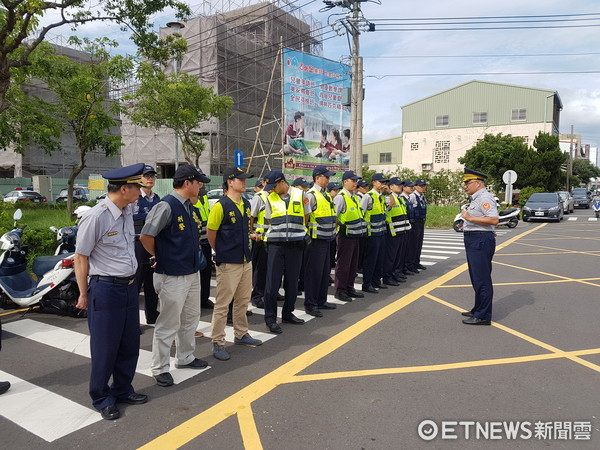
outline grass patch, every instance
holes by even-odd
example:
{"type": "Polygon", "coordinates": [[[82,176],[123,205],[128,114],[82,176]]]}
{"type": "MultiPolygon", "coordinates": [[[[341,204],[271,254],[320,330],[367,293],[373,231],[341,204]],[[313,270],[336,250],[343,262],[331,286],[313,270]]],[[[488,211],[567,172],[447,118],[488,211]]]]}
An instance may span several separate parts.
{"type": "Polygon", "coordinates": [[[431,229],[448,229],[452,228],[455,216],[460,210],[460,205],[450,206],[443,206],[427,205],[427,215],[425,225],[426,228],[431,229]]]}
{"type": "Polygon", "coordinates": [[[75,223],[75,219],[71,219],[71,217],[65,209],[46,209],[42,210],[28,209],[23,211],[23,217],[19,220],[18,224],[20,227],[27,225],[28,228],[47,229],[51,226],[55,226],[57,228],[73,225],[75,223]]]}

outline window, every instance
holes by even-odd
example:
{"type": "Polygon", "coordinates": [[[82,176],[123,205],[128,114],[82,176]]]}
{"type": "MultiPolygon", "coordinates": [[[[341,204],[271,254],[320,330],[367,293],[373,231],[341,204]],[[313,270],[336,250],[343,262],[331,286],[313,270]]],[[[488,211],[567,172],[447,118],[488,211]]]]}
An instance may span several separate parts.
{"type": "Polygon", "coordinates": [[[367,154],[363,154],[362,157],[362,163],[364,164],[368,164],[369,155],[367,154]]]}
{"type": "Polygon", "coordinates": [[[440,116],[436,116],[436,120],[435,125],[437,127],[443,127],[448,126],[449,122],[449,116],[447,115],[444,115],[440,116]]]}
{"type": "Polygon", "coordinates": [[[411,143],[410,146],[410,150],[413,151],[418,151],[419,149],[419,144],[417,143],[411,143]]]}
{"type": "Polygon", "coordinates": [[[524,108],[519,108],[515,109],[512,109],[511,117],[511,121],[525,121],[526,119],[526,109],[524,108]]]}
{"type": "Polygon", "coordinates": [[[387,153],[380,153],[379,163],[391,163],[392,159],[391,154],[392,156],[391,152],[387,153]]]}
{"type": "Polygon", "coordinates": [[[436,141],[434,151],[434,163],[449,163],[450,143],[449,141],[436,141]]]}
{"type": "Polygon", "coordinates": [[[473,124],[486,124],[487,122],[487,112],[474,112],[473,115],[473,124]]]}

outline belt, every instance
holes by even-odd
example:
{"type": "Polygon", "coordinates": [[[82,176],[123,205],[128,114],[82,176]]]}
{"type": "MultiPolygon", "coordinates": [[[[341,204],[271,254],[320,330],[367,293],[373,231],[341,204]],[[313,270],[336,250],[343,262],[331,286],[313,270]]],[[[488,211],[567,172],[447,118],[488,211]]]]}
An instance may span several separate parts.
{"type": "Polygon", "coordinates": [[[94,275],[90,277],[92,280],[101,281],[110,283],[122,285],[130,285],[134,283],[135,281],[135,276],[127,277],[118,277],[104,276],[94,275]]]}
{"type": "Polygon", "coordinates": [[[487,233],[493,233],[493,231],[486,230],[482,230],[480,231],[464,231],[463,234],[466,235],[472,234],[487,233]]]}

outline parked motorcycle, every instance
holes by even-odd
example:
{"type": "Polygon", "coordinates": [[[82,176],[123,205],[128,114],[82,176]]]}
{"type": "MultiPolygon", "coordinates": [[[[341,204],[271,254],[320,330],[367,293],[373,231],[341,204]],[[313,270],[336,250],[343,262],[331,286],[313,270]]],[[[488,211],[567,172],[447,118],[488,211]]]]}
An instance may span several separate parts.
{"type": "MultiPolygon", "coordinates": [[[[55,255],[61,255],[75,252],[76,240],[78,226],[74,225],[58,229],[53,226],[49,227],[51,231],[57,234],[58,245],[55,252],[55,255]]],[[[91,208],[90,206],[83,205],[78,207],[74,211],[74,213],[77,217],[77,223],[80,221],[84,214],[88,212],[91,208]]]]}
{"type": "Polygon", "coordinates": [[[27,270],[27,262],[28,247],[20,245],[24,228],[17,228],[17,221],[23,216],[20,209],[14,212],[15,225],[13,230],[4,234],[0,239],[0,248],[3,252],[0,256],[0,304],[3,308],[28,307],[39,305],[42,311],[57,314],[83,318],[87,317],[87,311],[76,308],[79,292],[74,276],[74,253],[51,256],[43,256],[35,258],[31,269],[37,278],[32,277],[27,270]]]}
{"type": "Polygon", "coordinates": [[[593,210],[596,218],[600,218],[600,198],[594,198],[592,205],[593,210]]]}
{"type": "MultiPolygon", "coordinates": [[[[497,226],[505,225],[509,228],[515,228],[518,224],[519,220],[519,216],[521,209],[515,207],[512,207],[499,211],[499,222],[497,226]]],[[[454,219],[453,228],[456,232],[463,232],[464,220],[461,215],[462,211],[467,209],[469,205],[466,204],[461,206],[461,210],[454,219]]]]}

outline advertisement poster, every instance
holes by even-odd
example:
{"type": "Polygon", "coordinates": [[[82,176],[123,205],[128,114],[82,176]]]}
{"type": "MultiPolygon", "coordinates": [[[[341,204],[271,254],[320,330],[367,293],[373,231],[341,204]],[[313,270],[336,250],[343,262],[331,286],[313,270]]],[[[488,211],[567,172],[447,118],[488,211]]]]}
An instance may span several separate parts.
{"type": "Polygon", "coordinates": [[[350,67],[338,62],[284,48],[283,58],[284,96],[283,109],[283,170],[289,180],[302,176],[311,181],[313,168],[318,165],[325,165],[337,174],[330,181],[341,181],[341,175],[348,169],[350,157],[350,107],[342,105],[342,94],[345,88],[351,88],[350,67]]]}

